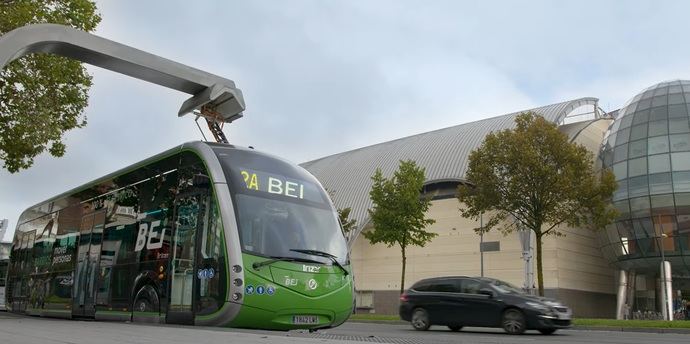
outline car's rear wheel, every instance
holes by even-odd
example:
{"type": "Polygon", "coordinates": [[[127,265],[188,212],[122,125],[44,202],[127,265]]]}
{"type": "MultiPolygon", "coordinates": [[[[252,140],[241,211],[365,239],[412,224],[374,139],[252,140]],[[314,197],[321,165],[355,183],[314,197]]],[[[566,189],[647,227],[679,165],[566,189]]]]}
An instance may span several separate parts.
{"type": "Polygon", "coordinates": [[[459,325],[452,325],[448,326],[449,329],[454,332],[457,332],[461,330],[463,326],[459,325]]]}
{"type": "Polygon", "coordinates": [[[553,328],[549,328],[547,329],[539,329],[538,331],[543,334],[546,335],[550,335],[556,332],[557,329],[553,328]]]}
{"type": "Polygon", "coordinates": [[[525,318],[523,314],[520,310],[516,309],[508,309],[503,313],[502,322],[502,327],[507,333],[512,334],[521,334],[525,331],[526,327],[526,323],[525,318]]]}
{"type": "Polygon", "coordinates": [[[415,330],[424,331],[429,329],[430,325],[429,317],[427,311],[421,308],[416,308],[413,312],[411,320],[412,325],[415,330]]]}

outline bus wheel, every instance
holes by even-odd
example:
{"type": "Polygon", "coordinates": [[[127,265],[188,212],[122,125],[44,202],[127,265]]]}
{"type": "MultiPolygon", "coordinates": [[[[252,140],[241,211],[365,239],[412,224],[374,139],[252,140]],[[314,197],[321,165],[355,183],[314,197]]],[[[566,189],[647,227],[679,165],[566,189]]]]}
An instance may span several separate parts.
{"type": "Polygon", "coordinates": [[[136,295],[133,307],[134,312],[159,312],[159,299],[157,293],[153,287],[149,285],[146,285],[139,290],[136,295]]]}

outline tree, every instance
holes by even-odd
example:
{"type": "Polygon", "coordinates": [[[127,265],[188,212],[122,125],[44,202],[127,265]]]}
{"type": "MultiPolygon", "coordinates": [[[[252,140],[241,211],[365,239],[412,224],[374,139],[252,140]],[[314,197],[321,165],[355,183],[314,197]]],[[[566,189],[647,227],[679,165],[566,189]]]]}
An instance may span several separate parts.
{"type": "MultiPolygon", "coordinates": [[[[0,158],[4,163],[3,167],[12,173],[31,166],[35,157],[47,149],[50,154],[56,157],[63,156],[66,148],[63,142],[63,134],[71,129],[84,127],[87,123],[83,112],[88,103],[88,91],[91,85],[91,78],[81,63],[75,60],[48,54],[33,54],[14,61],[0,71],[0,158]]],[[[51,23],[67,25],[86,31],[93,31],[101,19],[94,2],[87,0],[1,0],[0,5],[0,35],[25,25],[40,23],[51,23]]]]}
{"type": "Polygon", "coordinates": [[[384,243],[389,247],[396,245],[400,246],[402,259],[402,269],[400,289],[400,293],[404,293],[404,288],[406,264],[406,248],[410,245],[422,247],[439,234],[426,231],[425,228],[435,222],[435,220],[425,218],[425,214],[429,208],[431,203],[430,199],[421,195],[421,191],[425,180],[425,169],[418,167],[414,161],[401,161],[398,169],[391,179],[384,178],[380,169],[377,169],[372,179],[373,183],[370,195],[374,207],[368,211],[375,229],[362,233],[371,244],[384,243]]]}
{"type": "Polygon", "coordinates": [[[568,137],[559,131],[556,125],[533,113],[524,113],[516,117],[517,128],[488,134],[481,146],[470,153],[466,180],[471,185],[461,185],[458,189],[458,200],[466,206],[459,210],[463,217],[477,219],[483,212],[491,215],[482,228],[475,229],[478,233],[497,228],[506,235],[517,229],[519,225],[534,232],[536,239],[536,247],[539,294],[543,296],[542,247],[542,238],[547,235],[564,236],[561,223],[572,227],[585,227],[595,230],[600,229],[611,223],[617,214],[608,201],[617,187],[613,173],[609,170],[604,170],[598,175],[593,166],[593,156],[584,146],[569,142],[568,137]]]}
{"type": "MultiPolygon", "coordinates": [[[[346,236],[352,231],[357,229],[356,223],[356,219],[348,219],[351,212],[351,206],[346,208],[337,208],[338,218],[342,227],[343,231],[346,236]]],[[[336,199],[335,198],[335,191],[325,188],[327,193],[332,200],[336,199]]]]}
{"type": "Polygon", "coordinates": [[[349,219],[350,211],[351,213],[351,209],[352,208],[349,207],[342,209],[337,209],[338,215],[344,234],[346,235],[353,231],[357,229],[356,220],[357,219],[349,219]]]}

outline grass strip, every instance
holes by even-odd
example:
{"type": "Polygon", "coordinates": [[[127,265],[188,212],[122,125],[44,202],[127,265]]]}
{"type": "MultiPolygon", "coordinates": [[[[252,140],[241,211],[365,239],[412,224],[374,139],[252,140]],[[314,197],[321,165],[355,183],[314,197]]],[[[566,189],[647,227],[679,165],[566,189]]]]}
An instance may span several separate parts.
{"type": "Polygon", "coordinates": [[[354,314],[350,316],[351,321],[352,320],[367,320],[388,321],[399,321],[401,320],[399,316],[397,315],[393,315],[371,314],[363,314],[359,313],[361,314],[354,314]]]}
{"type": "Polygon", "coordinates": [[[573,325],[577,326],[610,327],[633,328],[679,328],[690,329],[690,321],[680,320],[673,321],[655,320],[626,320],[604,319],[573,319],[573,325]]]}

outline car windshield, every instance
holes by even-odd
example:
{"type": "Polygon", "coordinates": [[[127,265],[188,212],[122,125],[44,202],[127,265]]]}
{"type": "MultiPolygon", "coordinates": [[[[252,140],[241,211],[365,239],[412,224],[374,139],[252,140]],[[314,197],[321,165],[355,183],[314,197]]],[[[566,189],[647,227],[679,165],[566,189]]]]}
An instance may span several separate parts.
{"type": "Polygon", "coordinates": [[[501,293],[516,294],[523,294],[524,292],[522,289],[515,286],[509,283],[499,280],[490,280],[490,285],[495,289],[501,293]]]}

